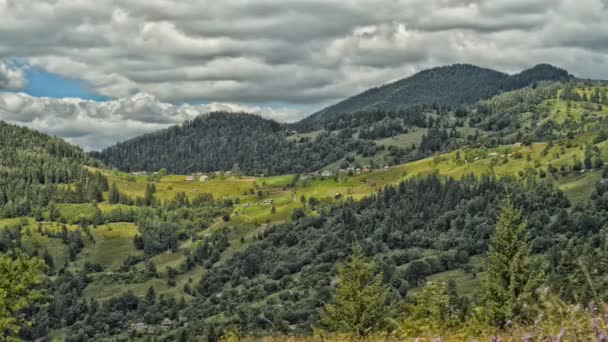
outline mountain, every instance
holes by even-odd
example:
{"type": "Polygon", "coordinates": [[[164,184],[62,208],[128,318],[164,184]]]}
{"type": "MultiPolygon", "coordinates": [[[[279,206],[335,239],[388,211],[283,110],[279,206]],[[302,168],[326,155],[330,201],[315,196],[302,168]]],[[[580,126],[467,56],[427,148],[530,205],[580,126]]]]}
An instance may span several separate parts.
{"type": "Polygon", "coordinates": [[[285,139],[289,133],[285,125],[252,114],[215,112],[203,115],[191,120],[164,130],[132,139],[107,148],[93,155],[112,167],[127,171],[154,171],[164,168],[173,173],[184,173],[234,170],[252,174],[269,174],[296,173],[316,170],[341,158],[349,152],[364,153],[374,153],[373,144],[365,141],[354,141],[351,137],[327,133],[312,139],[306,138],[295,140],[285,139]]]}
{"type": "Polygon", "coordinates": [[[491,97],[501,92],[521,88],[539,81],[549,81],[566,80],[570,77],[567,71],[547,64],[541,64],[514,75],[510,75],[497,71],[467,64],[454,64],[456,65],[438,67],[422,71],[411,76],[383,86],[370,89],[317,112],[295,125],[302,130],[314,130],[323,128],[325,122],[340,114],[361,112],[382,111],[396,111],[423,104],[435,104],[453,107],[474,103],[482,99],[491,97]]]}
{"type": "Polygon", "coordinates": [[[26,128],[8,124],[0,120],[0,217],[16,217],[31,214],[40,215],[41,210],[53,202],[63,202],[68,201],[85,202],[94,198],[99,198],[103,187],[103,180],[87,172],[82,164],[97,165],[98,163],[77,147],[69,144],[63,140],[26,128]],[[70,183],[80,184],[75,191],[57,185],[70,183]]]}

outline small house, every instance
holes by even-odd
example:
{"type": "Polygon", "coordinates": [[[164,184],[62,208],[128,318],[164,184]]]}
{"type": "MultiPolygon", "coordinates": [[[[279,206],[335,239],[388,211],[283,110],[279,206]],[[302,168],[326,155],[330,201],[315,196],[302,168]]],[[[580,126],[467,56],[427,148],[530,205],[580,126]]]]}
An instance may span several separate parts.
{"type": "Polygon", "coordinates": [[[194,176],[186,176],[185,180],[188,181],[194,181],[195,177],[194,179],[194,176]]]}
{"type": "Polygon", "coordinates": [[[384,170],[388,170],[389,168],[388,164],[387,166],[386,164],[384,167],[384,170]]]}
{"type": "Polygon", "coordinates": [[[203,175],[199,177],[199,181],[202,182],[206,181],[208,178],[208,176],[207,175],[203,175]]]}
{"type": "Polygon", "coordinates": [[[173,321],[171,319],[167,318],[166,318],[162,321],[161,326],[168,328],[169,328],[173,325],[173,321]]]}
{"type": "Polygon", "coordinates": [[[323,172],[322,170],[321,176],[324,177],[330,177],[332,176],[332,172],[329,170],[324,170],[323,172]]]}
{"type": "Polygon", "coordinates": [[[499,156],[499,153],[495,152],[492,152],[488,154],[488,158],[489,157],[493,159],[495,159],[499,158],[500,154],[499,156]]]}

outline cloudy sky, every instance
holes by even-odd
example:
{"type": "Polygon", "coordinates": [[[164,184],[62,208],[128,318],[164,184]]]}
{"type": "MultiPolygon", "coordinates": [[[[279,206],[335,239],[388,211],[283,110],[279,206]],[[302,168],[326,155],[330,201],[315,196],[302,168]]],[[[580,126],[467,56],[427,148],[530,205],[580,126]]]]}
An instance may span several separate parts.
{"type": "Polygon", "coordinates": [[[88,149],[97,149],[142,133],[153,131],[212,110],[248,111],[281,121],[294,121],[334,102],[370,87],[396,80],[428,67],[456,63],[469,63],[511,72],[545,62],[564,67],[577,76],[608,79],[608,0],[322,0],[317,1],[279,0],[198,0],[182,1],[160,0],[0,0],[0,120],[26,125],[67,139],[88,149]]]}

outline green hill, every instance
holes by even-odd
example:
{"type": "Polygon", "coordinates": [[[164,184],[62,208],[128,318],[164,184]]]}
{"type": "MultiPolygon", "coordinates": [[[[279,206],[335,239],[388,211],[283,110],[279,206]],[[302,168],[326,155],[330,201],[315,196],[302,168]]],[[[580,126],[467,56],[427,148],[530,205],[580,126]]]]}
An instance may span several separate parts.
{"type": "Polygon", "coordinates": [[[314,130],[322,128],[330,121],[341,115],[359,112],[388,111],[397,111],[421,105],[428,105],[433,104],[454,107],[471,104],[483,99],[489,98],[501,92],[522,88],[539,81],[566,81],[569,77],[567,71],[548,65],[542,64],[514,75],[508,75],[504,73],[467,64],[458,64],[450,66],[438,67],[422,71],[414,75],[380,87],[370,89],[324,109],[299,122],[296,126],[306,130],[314,130]]]}
{"type": "Polygon", "coordinates": [[[63,141],[27,128],[10,125],[0,121],[0,217],[15,217],[33,214],[39,218],[42,214],[41,209],[54,202],[82,202],[98,196],[104,187],[103,180],[88,173],[81,165],[87,164],[92,165],[101,165],[86,154],[82,150],[63,141]]]}

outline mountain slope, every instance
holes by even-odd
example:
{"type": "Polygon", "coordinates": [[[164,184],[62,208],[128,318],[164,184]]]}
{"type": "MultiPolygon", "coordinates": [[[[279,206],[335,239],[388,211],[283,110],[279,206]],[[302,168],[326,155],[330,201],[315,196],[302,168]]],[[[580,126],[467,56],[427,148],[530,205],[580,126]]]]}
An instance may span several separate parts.
{"type": "Polygon", "coordinates": [[[449,66],[438,67],[422,71],[410,77],[379,87],[370,89],[324,109],[299,122],[296,126],[304,130],[313,130],[323,128],[323,122],[339,114],[372,111],[392,111],[401,110],[418,105],[429,104],[447,105],[451,107],[474,103],[482,99],[488,98],[501,92],[521,88],[537,81],[550,80],[566,80],[569,76],[567,71],[550,65],[542,64],[511,76],[501,72],[466,64],[458,64],[449,66]]]}
{"type": "Polygon", "coordinates": [[[350,137],[326,133],[315,138],[292,141],[285,139],[288,134],[285,125],[253,115],[241,113],[221,113],[217,112],[199,116],[193,120],[155,133],[142,136],[118,144],[93,154],[109,165],[128,171],[153,171],[165,168],[171,172],[178,173],[241,170],[249,174],[261,173],[275,174],[313,171],[337,160],[349,152],[354,151],[361,153],[374,148],[371,142],[353,141],[350,137]]]}
{"type": "Polygon", "coordinates": [[[86,164],[95,164],[97,163],[80,149],[64,141],[27,128],[11,125],[0,121],[0,217],[14,217],[30,214],[35,210],[42,209],[52,202],[71,201],[87,201],[98,195],[101,189],[96,189],[102,181],[90,175],[81,165],[86,164]],[[83,185],[75,191],[59,189],[58,184],[64,184],[78,182],[83,185]]]}

